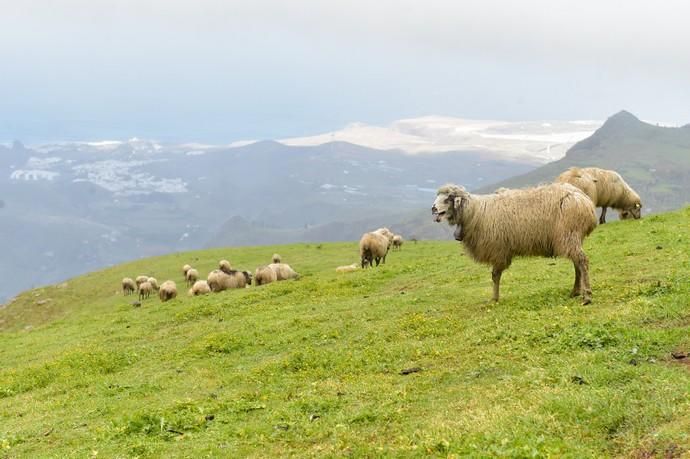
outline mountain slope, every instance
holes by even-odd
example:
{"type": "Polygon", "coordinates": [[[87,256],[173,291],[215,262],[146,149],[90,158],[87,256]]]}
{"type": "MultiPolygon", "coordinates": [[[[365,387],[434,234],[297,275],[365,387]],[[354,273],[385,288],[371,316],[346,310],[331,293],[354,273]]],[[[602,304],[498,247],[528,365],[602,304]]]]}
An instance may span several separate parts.
{"type": "Polygon", "coordinates": [[[144,457],[406,456],[431,455],[535,457],[645,457],[686,454],[690,447],[690,373],[685,354],[689,350],[690,242],[681,236],[690,224],[690,209],[628,222],[613,222],[596,229],[584,245],[590,258],[594,305],[584,306],[568,296],[573,274],[569,260],[520,259],[504,274],[502,302],[490,305],[491,285],[489,269],[464,257],[455,242],[418,242],[389,255],[386,266],[344,275],[335,274],[334,267],[357,260],[357,243],[216,249],[141,260],[70,280],[67,284],[26,292],[0,311],[0,449],[5,457],[133,456],[144,457]],[[150,298],[137,308],[118,292],[121,277],[145,273],[182,283],[180,267],[190,261],[205,275],[222,256],[241,269],[265,264],[274,250],[302,274],[302,279],[194,298],[183,296],[166,304],[150,298]]]}
{"type": "Polygon", "coordinates": [[[655,126],[641,121],[628,112],[622,111],[611,117],[590,137],[575,144],[563,158],[520,176],[513,177],[490,186],[481,187],[479,192],[490,192],[499,187],[518,187],[551,181],[563,171],[572,166],[595,166],[618,171],[641,196],[646,213],[675,209],[690,203],[690,128],[686,126],[678,128],[655,126]]]}

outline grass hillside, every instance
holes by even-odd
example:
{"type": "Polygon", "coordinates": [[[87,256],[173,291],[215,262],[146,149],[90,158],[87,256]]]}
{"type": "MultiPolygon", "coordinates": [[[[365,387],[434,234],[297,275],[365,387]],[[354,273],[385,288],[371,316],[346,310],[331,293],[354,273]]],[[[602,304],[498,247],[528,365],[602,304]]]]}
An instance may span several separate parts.
{"type": "Polygon", "coordinates": [[[681,355],[690,350],[690,208],[635,221],[613,222],[597,228],[585,244],[590,258],[594,304],[586,306],[568,296],[574,276],[570,261],[557,259],[518,259],[503,276],[501,303],[490,304],[491,286],[489,268],[471,262],[454,241],[408,243],[381,268],[348,274],[335,274],[334,267],[356,261],[356,243],[313,244],[200,251],[142,260],[73,279],[64,284],[26,292],[0,311],[0,457],[194,457],[361,456],[674,457],[690,451],[690,364],[681,355]],[[182,284],[180,266],[188,261],[205,274],[223,257],[238,267],[253,268],[268,261],[275,250],[304,276],[299,280],[193,298],[184,295],[165,304],[151,298],[138,308],[119,293],[120,278],[145,273],[182,284]],[[401,369],[420,369],[406,376],[401,369]]]}

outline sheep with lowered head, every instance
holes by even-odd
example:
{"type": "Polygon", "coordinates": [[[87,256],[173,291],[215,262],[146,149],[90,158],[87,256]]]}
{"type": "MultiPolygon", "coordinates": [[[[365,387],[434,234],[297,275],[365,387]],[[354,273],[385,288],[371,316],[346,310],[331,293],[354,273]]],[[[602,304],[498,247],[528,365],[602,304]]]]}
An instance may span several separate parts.
{"type": "Polygon", "coordinates": [[[188,296],[196,296],[206,294],[212,292],[206,280],[197,280],[193,285],[188,292],[188,296]]]}
{"type": "Polygon", "coordinates": [[[564,183],[569,183],[577,187],[590,197],[596,207],[602,207],[599,223],[603,225],[606,221],[606,212],[608,207],[618,210],[621,219],[641,218],[641,198],[623,179],[616,171],[593,167],[583,168],[572,167],[558,176],[555,182],[564,183]]]}
{"type": "Polygon", "coordinates": [[[272,269],[268,266],[263,266],[265,267],[260,267],[255,270],[254,281],[256,286],[264,285],[278,280],[277,277],[276,271],[272,269]]]}
{"type": "Polygon", "coordinates": [[[148,281],[148,276],[144,275],[140,275],[135,278],[135,282],[137,287],[138,290],[140,286],[143,283],[148,281]]]}
{"type": "Polygon", "coordinates": [[[160,285],[159,293],[159,297],[162,302],[165,302],[174,298],[177,296],[177,290],[175,282],[171,280],[167,280],[160,285]]]}
{"type": "Polygon", "coordinates": [[[455,239],[463,242],[465,248],[475,261],[492,265],[493,300],[498,301],[501,275],[516,256],[560,256],[570,258],[575,268],[575,280],[571,296],[582,295],[584,305],[590,303],[592,294],[590,285],[588,259],[582,247],[583,240],[596,226],[596,214],[593,202],[579,189],[569,184],[555,183],[532,188],[506,191],[498,194],[482,195],[469,194],[463,187],[451,184],[440,187],[431,210],[435,221],[440,222],[444,219],[451,225],[456,225],[455,239]]]}
{"type": "Polygon", "coordinates": [[[139,287],[139,298],[140,302],[143,299],[147,299],[153,291],[153,286],[147,281],[142,283],[141,283],[139,287]]]}
{"type": "Polygon", "coordinates": [[[360,240],[360,255],[362,268],[366,268],[368,266],[373,266],[374,260],[377,267],[382,260],[384,264],[386,257],[393,240],[394,234],[386,228],[380,228],[372,232],[365,233],[360,240]]]}
{"type": "Polygon", "coordinates": [[[282,259],[280,255],[276,253],[274,253],[272,257],[272,263],[281,263],[282,259]]]}
{"type": "Polygon", "coordinates": [[[244,288],[251,285],[252,277],[250,273],[246,271],[242,271],[232,270],[228,273],[220,270],[213,270],[208,276],[207,281],[211,291],[216,292],[234,288],[244,288]]]}
{"type": "Polygon", "coordinates": [[[339,266],[336,268],[336,272],[339,273],[345,273],[357,271],[359,267],[358,263],[354,263],[350,265],[339,266]]]}
{"type": "Polygon", "coordinates": [[[188,264],[184,264],[186,265],[183,265],[182,269],[184,277],[186,278],[187,273],[192,267],[188,264]]]}
{"type": "Polygon", "coordinates": [[[192,286],[199,278],[199,274],[197,270],[193,268],[192,268],[187,271],[186,278],[187,286],[192,286]]]}
{"type": "Polygon", "coordinates": [[[283,263],[273,263],[268,265],[269,268],[275,272],[277,280],[279,281],[291,279],[295,279],[299,278],[299,274],[294,270],[293,270],[289,264],[283,263]]]}
{"type": "Polygon", "coordinates": [[[158,291],[159,290],[159,286],[156,278],[152,277],[147,278],[147,282],[149,282],[154,290],[158,291]]]}
{"type": "Polygon", "coordinates": [[[126,295],[132,294],[137,290],[137,286],[134,280],[130,278],[126,277],[122,279],[122,286],[123,294],[126,295]]]}
{"type": "Polygon", "coordinates": [[[394,250],[396,250],[394,249],[400,250],[402,245],[404,241],[402,236],[400,235],[394,235],[392,242],[392,246],[394,250]]]}

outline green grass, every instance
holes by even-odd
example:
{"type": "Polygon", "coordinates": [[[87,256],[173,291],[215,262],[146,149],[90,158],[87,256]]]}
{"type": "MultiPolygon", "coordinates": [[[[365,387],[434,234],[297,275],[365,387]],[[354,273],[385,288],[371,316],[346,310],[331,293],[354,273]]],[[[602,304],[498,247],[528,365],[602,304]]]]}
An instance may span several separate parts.
{"type": "Polygon", "coordinates": [[[649,457],[679,454],[690,449],[690,366],[672,359],[671,351],[690,349],[690,209],[633,221],[609,223],[596,229],[585,245],[590,258],[594,304],[586,306],[568,297],[574,272],[569,260],[518,259],[502,278],[502,302],[492,305],[489,268],[472,262],[453,241],[407,243],[400,252],[392,252],[385,267],[338,275],[333,268],[357,261],[356,243],[209,250],[137,261],[71,280],[65,285],[27,291],[0,312],[0,457],[192,457],[361,456],[649,457]],[[182,291],[181,266],[188,261],[205,275],[221,257],[244,269],[267,263],[275,250],[304,276],[299,280],[193,298],[182,295],[166,304],[152,298],[137,307],[119,293],[120,278],[144,273],[176,281],[182,291]],[[402,376],[400,370],[419,366],[422,371],[402,376]]]}

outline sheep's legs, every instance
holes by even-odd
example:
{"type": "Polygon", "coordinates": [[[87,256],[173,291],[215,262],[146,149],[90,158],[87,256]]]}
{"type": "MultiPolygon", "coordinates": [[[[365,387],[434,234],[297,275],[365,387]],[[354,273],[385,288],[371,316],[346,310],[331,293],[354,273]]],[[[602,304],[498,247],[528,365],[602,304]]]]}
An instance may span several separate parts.
{"type": "Polygon", "coordinates": [[[570,296],[573,297],[579,296],[581,293],[581,271],[578,262],[574,261],[573,262],[573,263],[575,271],[575,279],[573,288],[570,296]]]}
{"type": "Polygon", "coordinates": [[[499,288],[501,276],[504,268],[500,268],[494,267],[492,271],[493,291],[493,296],[492,300],[498,303],[499,299],[499,288]]]}
{"type": "Polygon", "coordinates": [[[590,304],[592,300],[592,294],[589,277],[589,266],[588,259],[586,255],[581,248],[576,255],[574,261],[575,264],[576,262],[580,272],[580,288],[583,300],[583,304],[590,304]]]}
{"type": "Polygon", "coordinates": [[[607,207],[602,207],[602,211],[599,220],[599,224],[603,224],[606,223],[606,218],[605,220],[606,215],[607,207]]]}

